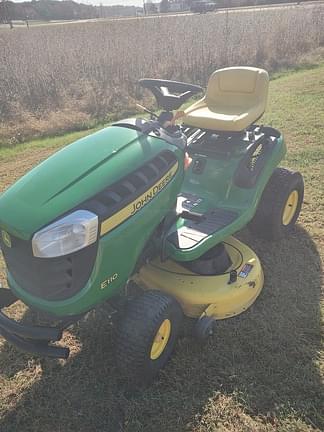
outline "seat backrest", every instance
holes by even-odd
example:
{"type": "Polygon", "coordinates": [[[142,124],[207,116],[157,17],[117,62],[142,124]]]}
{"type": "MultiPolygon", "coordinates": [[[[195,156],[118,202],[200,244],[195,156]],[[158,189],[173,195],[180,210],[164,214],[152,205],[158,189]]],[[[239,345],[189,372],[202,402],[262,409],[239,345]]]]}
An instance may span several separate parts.
{"type": "Polygon", "coordinates": [[[267,72],[262,69],[250,67],[232,67],[221,69],[214,72],[211,76],[208,82],[205,100],[208,108],[212,109],[221,106],[241,106],[252,107],[255,105],[262,105],[264,111],[266,106],[269,82],[269,77],[267,72]]]}

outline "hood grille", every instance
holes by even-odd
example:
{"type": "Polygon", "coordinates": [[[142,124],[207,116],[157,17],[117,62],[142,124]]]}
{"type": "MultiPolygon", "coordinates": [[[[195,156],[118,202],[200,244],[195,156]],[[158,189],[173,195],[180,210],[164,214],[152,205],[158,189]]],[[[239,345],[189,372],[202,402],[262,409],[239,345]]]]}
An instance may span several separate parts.
{"type": "Polygon", "coordinates": [[[46,300],[53,301],[64,300],[71,297],[81,290],[87,282],[91,274],[96,257],[97,251],[97,243],[75,253],[63,257],[51,258],[38,258],[33,256],[31,242],[12,237],[12,248],[7,247],[0,239],[0,244],[6,264],[10,273],[19,286],[25,291],[36,297],[46,300]]]}

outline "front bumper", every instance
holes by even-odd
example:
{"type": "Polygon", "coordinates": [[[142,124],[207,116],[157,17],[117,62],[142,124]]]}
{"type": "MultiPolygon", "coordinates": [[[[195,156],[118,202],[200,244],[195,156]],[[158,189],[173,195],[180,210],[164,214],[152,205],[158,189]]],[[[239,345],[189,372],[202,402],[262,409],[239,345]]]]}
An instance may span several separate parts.
{"type": "Polygon", "coordinates": [[[14,345],[21,350],[42,356],[57,358],[67,359],[70,353],[69,348],[50,345],[51,342],[56,342],[62,339],[63,330],[74,322],[80,318],[64,320],[58,327],[33,326],[19,323],[8,317],[3,313],[2,309],[9,306],[17,301],[18,299],[9,289],[0,288],[0,333],[6,340],[14,345]]]}

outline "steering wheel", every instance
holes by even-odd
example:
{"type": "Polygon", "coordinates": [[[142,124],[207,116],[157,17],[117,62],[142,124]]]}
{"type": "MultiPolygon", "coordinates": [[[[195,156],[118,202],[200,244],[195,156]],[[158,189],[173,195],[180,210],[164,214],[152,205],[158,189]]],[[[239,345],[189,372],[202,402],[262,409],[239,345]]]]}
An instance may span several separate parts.
{"type": "Polygon", "coordinates": [[[158,106],[167,111],[171,111],[179,109],[180,106],[193,95],[204,91],[201,86],[180,82],[167,80],[151,79],[140,79],[139,84],[143,87],[151,91],[155,97],[157,102],[158,106]]]}

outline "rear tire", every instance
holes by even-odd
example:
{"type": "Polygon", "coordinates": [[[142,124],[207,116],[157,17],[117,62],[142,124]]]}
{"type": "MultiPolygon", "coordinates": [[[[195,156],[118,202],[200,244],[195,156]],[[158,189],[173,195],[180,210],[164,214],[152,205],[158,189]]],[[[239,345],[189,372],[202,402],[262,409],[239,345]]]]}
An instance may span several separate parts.
{"type": "Polygon", "coordinates": [[[304,192],[304,184],[302,176],[299,172],[293,172],[284,168],[276,168],[269,180],[261,197],[255,216],[249,224],[250,230],[259,237],[271,240],[279,239],[288,234],[292,229],[295,224],[300,212],[303,200],[304,192]]]}
{"type": "Polygon", "coordinates": [[[174,298],[158,291],[148,291],[128,303],[124,315],[120,317],[116,330],[116,357],[118,366],[121,370],[122,374],[127,377],[132,384],[146,384],[150,382],[158,372],[166,363],[170,357],[173,350],[180,330],[183,317],[182,309],[174,298]]]}

